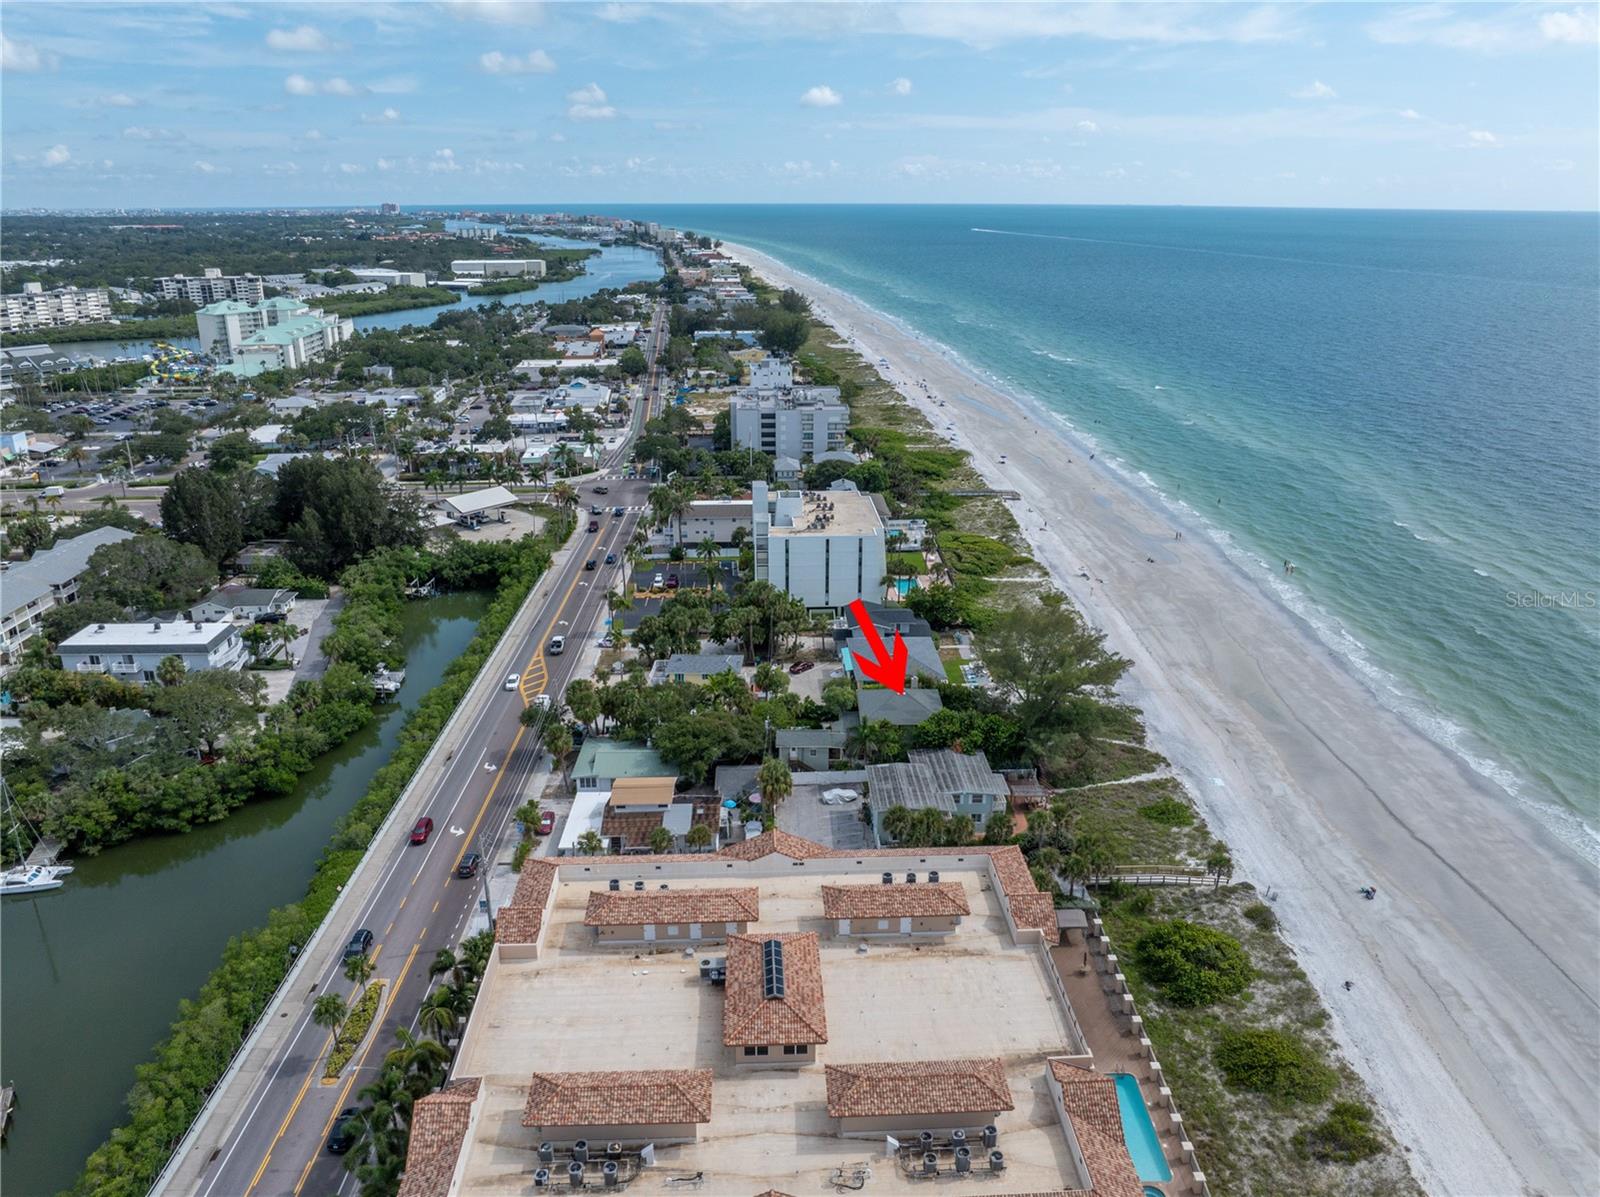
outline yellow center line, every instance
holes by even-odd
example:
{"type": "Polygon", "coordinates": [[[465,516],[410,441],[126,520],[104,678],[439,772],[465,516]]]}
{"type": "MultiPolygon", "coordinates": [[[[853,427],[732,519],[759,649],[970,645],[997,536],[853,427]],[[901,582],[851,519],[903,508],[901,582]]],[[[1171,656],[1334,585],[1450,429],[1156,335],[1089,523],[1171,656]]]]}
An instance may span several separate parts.
{"type": "MultiPolygon", "coordinates": [[[[488,809],[527,728],[520,725],[466,837],[469,844],[488,809]]],[[[268,1164],[274,1147],[287,1128],[305,1095],[315,1071],[314,1067],[308,1073],[301,1090],[261,1163],[251,1183],[250,1190],[254,1188],[268,1164]]],[[[540,641],[540,647],[529,664],[542,657],[542,647],[559,621],[582,576],[581,569],[575,575],[545,631],[540,641]]],[[[379,1037],[376,1033],[359,1062],[347,1080],[334,1107],[335,1113],[343,1107],[355,1078],[363,1067],[379,1037]]],[[[304,1168],[294,1191],[297,1197],[311,1168],[319,1156],[331,1123],[330,1119],[304,1168]]],[[[420,938],[396,980],[385,1008],[385,1015],[396,999],[401,982],[420,945],[420,938]]],[[[384,945],[380,944],[371,959],[375,962],[384,945]]],[[[435,913],[439,909],[440,901],[436,901],[433,908],[435,913]]]]}
{"type": "MultiPolygon", "coordinates": [[[[308,1092],[315,1069],[311,1068],[308,1072],[295,1099],[280,1126],[246,1190],[246,1197],[252,1192],[260,1180],[278,1143],[282,1138],[308,1092]]],[[[333,1034],[330,1032],[322,1050],[317,1055],[318,1060],[324,1058],[333,1042],[333,1034]]]]}

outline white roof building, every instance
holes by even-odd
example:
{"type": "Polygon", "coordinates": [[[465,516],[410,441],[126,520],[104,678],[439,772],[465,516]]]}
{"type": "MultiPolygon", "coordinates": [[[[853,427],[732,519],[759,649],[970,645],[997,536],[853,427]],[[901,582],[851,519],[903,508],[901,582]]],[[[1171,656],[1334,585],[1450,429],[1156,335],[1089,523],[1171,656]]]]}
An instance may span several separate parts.
{"type": "Polygon", "coordinates": [[[247,653],[237,625],[230,622],[156,622],[91,624],[63,641],[58,649],[64,671],[83,673],[108,673],[125,681],[143,684],[153,682],[162,659],[176,655],[189,671],[216,669],[239,670],[244,666],[247,653]]]}

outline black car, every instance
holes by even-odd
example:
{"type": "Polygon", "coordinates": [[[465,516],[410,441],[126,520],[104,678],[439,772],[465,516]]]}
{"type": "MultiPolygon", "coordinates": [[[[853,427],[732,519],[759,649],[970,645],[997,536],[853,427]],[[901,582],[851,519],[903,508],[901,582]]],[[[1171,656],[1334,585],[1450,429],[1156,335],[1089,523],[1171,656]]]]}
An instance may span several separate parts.
{"type": "Polygon", "coordinates": [[[595,494],[604,495],[609,493],[609,486],[600,485],[593,488],[595,494]]]}
{"type": "Polygon", "coordinates": [[[286,621],[286,617],[285,613],[277,611],[268,611],[256,616],[254,622],[260,624],[271,624],[282,623],[286,621]]]}
{"type": "Polygon", "coordinates": [[[363,928],[355,931],[344,952],[344,960],[367,955],[370,951],[374,941],[373,933],[368,929],[363,928]]]}
{"type": "Polygon", "coordinates": [[[457,878],[469,879],[477,876],[481,863],[481,855],[475,852],[468,852],[461,858],[456,870],[457,878]]]}
{"type": "Polygon", "coordinates": [[[334,1154],[344,1154],[353,1146],[357,1138],[358,1126],[358,1111],[356,1107],[347,1107],[339,1114],[334,1123],[327,1142],[327,1150],[334,1154]]]}
{"type": "Polygon", "coordinates": [[[594,571],[597,567],[597,559],[592,558],[587,560],[584,568],[587,571],[594,571]]]}

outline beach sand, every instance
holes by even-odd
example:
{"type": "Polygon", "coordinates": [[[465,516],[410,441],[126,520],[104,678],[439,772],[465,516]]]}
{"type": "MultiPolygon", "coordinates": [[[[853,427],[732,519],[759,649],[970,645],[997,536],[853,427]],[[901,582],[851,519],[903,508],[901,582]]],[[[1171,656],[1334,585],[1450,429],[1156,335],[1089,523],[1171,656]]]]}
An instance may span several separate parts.
{"type": "Polygon", "coordinates": [[[1039,560],[1118,651],[1135,662],[1122,693],[1145,712],[1152,746],[1169,758],[1240,867],[1238,876],[1271,893],[1283,930],[1332,1015],[1334,1034],[1379,1101],[1424,1188],[1439,1195],[1600,1194],[1600,999],[1596,872],[1504,793],[1386,708],[1257,578],[1226,556],[1196,523],[1181,523],[1152,495],[1097,461],[1044,409],[996,390],[935,346],[879,312],[754,250],[726,244],[722,248],[779,286],[794,286],[953,443],[966,450],[990,483],[1022,494],[1011,507],[1039,560]],[[1368,884],[1379,890],[1374,902],[1356,892],[1368,884]]]}

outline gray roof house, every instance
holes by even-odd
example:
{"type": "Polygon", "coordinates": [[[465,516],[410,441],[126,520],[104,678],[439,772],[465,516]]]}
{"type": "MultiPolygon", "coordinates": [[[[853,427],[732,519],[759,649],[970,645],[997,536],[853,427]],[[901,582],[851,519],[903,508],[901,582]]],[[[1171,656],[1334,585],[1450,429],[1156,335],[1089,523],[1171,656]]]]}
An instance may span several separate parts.
{"type": "Polygon", "coordinates": [[[991,814],[1003,809],[1008,789],[1005,779],[991,768],[984,753],[964,754],[947,749],[913,750],[908,753],[908,762],[868,766],[868,806],[878,844],[892,843],[883,828],[883,815],[896,806],[915,811],[933,808],[947,815],[970,816],[979,828],[991,814]]]}
{"type": "Polygon", "coordinates": [[[650,673],[650,684],[662,684],[668,682],[681,682],[700,683],[711,676],[728,671],[739,674],[742,664],[742,657],[738,654],[674,654],[669,657],[655,662],[650,673]]]}
{"type": "Polygon", "coordinates": [[[228,584],[216,588],[199,601],[187,614],[189,619],[196,622],[212,622],[232,620],[252,620],[267,614],[285,614],[294,608],[297,592],[287,589],[254,588],[236,584],[228,584]]]}
{"type": "Polygon", "coordinates": [[[915,726],[944,708],[939,690],[928,688],[908,688],[902,695],[886,689],[862,687],[857,690],[857,704],[861,721],[886,721],[897,726],[915,726]]]}
{"type": "Polygon", "coordinates": [[[0,660],[8,663],[12,653],[35,633],[44,614],[52,608],[76,601],[79,580],[92,553],[102,546],[132,539],[133,533],[114,527],[101,527],[74,537],[59,539],[51,549],[38,552],[25,562],[11,565],[0,572],[0,660]]]}
{"type": "Polygon", "coordinates": [[[777,755],[788,764],[801,766],[810,770],[827,770],[842,754],[846,741],[846,734],[843,730],[791,728],[778,730],[774,735],[777,755]]]}
{"type": "MultiPolygon", "coordinates": [[[[907,651],[907,675],[924,677],[937,684],[947,680],[943,661],[939,654],[937,643],[929,636],[901,632],[901,639],[907,651]]],[[[852,658],[858,654],[871,661],[876,655],[863,636],[858,632],[849,638],[847,646],[852,658]]],[[[880,631],[886,650],[892,649],[894,632],[880,627],[880,631]]]]}

